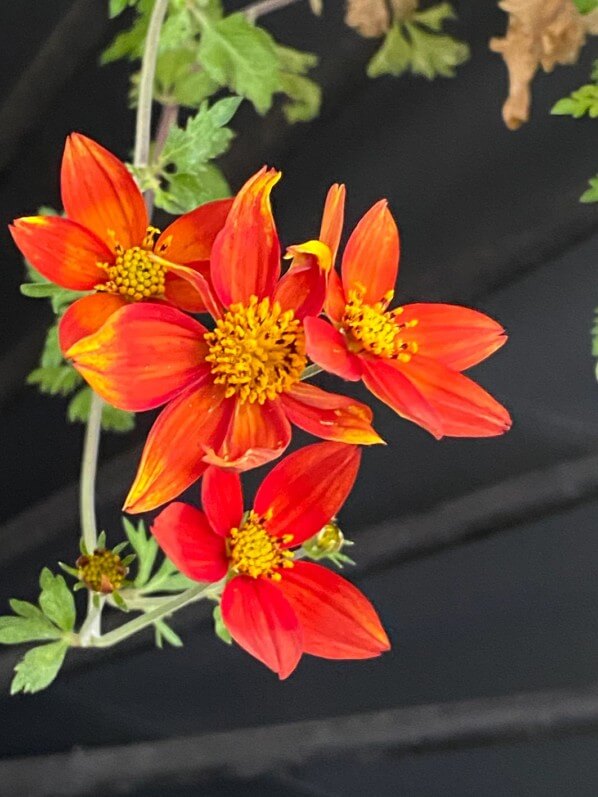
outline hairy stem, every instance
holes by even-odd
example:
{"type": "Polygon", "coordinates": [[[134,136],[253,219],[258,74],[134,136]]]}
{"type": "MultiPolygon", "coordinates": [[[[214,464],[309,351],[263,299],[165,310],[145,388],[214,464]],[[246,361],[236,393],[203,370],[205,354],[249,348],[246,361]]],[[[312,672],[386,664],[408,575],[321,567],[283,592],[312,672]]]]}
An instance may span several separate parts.
{"type": "Polygon", "coordinates": [[[103,405],[102,399],[93,392],[85,435],[82,458],[80,481],[80,522],[82,535],[85,546],[90,553],[95,549],[97,542],[97,530],[95,510],[95,487],[103,405]]]}

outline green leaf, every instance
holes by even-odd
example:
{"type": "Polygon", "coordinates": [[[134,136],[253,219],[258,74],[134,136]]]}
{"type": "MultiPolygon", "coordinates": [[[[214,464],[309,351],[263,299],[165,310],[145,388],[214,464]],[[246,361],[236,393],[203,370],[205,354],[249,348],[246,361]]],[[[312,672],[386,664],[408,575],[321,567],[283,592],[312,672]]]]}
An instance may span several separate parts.
{"type": "Polygon", "coordinates": [[[52,622],[65,631],[73,631],[76,617],[76,609],[73,595],[67,585],[63,576],[59,575],[54,576],[48,568],[44,568],[40,576],[41,593],[39,599],[40,606],[43,612],[52,622]]]}
{"type": "Polygon", "coordinates": [[[42,614],[41,617],[35,618],[31,617],[29,618],[10,616],[6,616],[0,617],[0,644],[19,644],[32,641],[58,639],[62,636],[62,631],[53,624],[42,614]]]}
{"type": "Polygon", "coordinates": [[[228,645],[232,644],[233,640],[231,635],[223,621],[220,603],[214,607],[213,613],[214,629],[215,633],[222,641],[228,645]]]}
{"type": "Polygon", "coordinates": [[[199,61],[206,71],[219,85],[226,86],[233,92],[249,99],[259,113],[264,114],[271,106],[274,93],[281,90],[275,42],[266,31],[253,25],[242,13],[234,13],[214,23],[206,19],[203,28],[198,50],[199,61]]]}
{"type": "Polygon", "coordinates": [[[201,67],[197,59],[197,47],[195,43],[190,47],[181,47],[165,51],[159,55],[156,70],[156,96],[165,104],[178,104],[190,107],[198,107],[207,99],[218,90],[219,86],[201,67]]]}
{"type": "Polygon", "coordinates": [[[135,587],[138,588],[145,586],[149,579],[159,550],[157,542],[153,536],[147,533],[145,525],[142,519],[138,522],[137,527],[127,518],[123,516],[122,521],[125,532],[130,543],[138,558],[137,565],[137,576],[134,582],[135,587]]]}
{"type": "MultiPolygon", "coordinates": [[[[102,411],[102,417],[101,421],[103,430],[120,433],[125,433],[131,431],[135,426],[135,414],[105,404],[102,411]]],[[[70,422],[75,422],[86,423],[89,417],[91,404],[92,392],[91,388],[85,386],[78,391],[68,404],[67,411],[67,417],[70,422]]],[[[81,378],[77,384],[81,384],[81,378]]]]}
{"type": "Polygon", "coordinates": [[[592,118],[598,117],[598,85],[592,84],[587,84],[574,91],[571,95],[558,101],[551,110],[551,114],[556,115],[568,115],[574,118],[580,118],[586,115],[592,118]]]}
{"type": "Polygon", "coordinates": [[[82,381],[78,373],[70,366],[65,364],[64,366],[39,368],[35,369],[27,376],[27,384],[38,385],[41,392],[46,394],[66,396],[70,394],[82,381]]]}
{"type": "Polygon", "coordinates": [[[580,202],[585,203],[592,203],[598,201],[598,174],[594,177],[590,178],[589,182],[590,186],[580,197],[580,202]]]}
{"type": "Polygon", "coordinates": [[[395,24],[389,30],[382,45],[368,64],[367,71],[368,76],[373,78],[386,74],[400,76],[409,69],[411,56],[411,46],[404,34],[402,28],[399,24],[395,24]]]}
{"type": "Polygon", "coordinates": [[[179,636],[167,623],[162,620],[159,620],[154,623],[155,631],[155,638],[157,647],[162,648],[163,646],[163,641],[165,641],[173,647],[183,647],[183,641],[179,636]]]}
{"type": "Polygon", "coordinates": [[[287,95],[288,101],[283,104],[283,113],[290,124],[301,121],[308,121],[316,117],[320,111],[322,91],[319,85],[304,75],[318,64],[318,57],[311,53],[299,51],[292,48],[277,45],[277,52],[279,63],[282,92],[287,95]]]}
{"type": "Polygon", "coordinates": [[[14,613],[24,618],[41,619],[46,620],[45,616],[41,610],[35,605],[29,602],[16,599],[10,599],[9,604],[14,613]]]}
{"type": "Polygon", "coordinates": [[[26,693],[34,693],[42,690],[49,686],[55,679],[62,665],[69,646],[67,642],[61,640],[48,644],[35,647],[28,651],[20,662],[15,666],[15,674],[11,686],[11,695],[21,692],[26,693]]]}
{"type": "Polygon", "coordinates": [[[150,14],[155,0],[139,0],[136,7],[137,15],[131,27],[126,31],[120,32],[102,54],[99,62],[106,64],[124,58],[131,60],[135,60],[141,57],[149,23],[150,14]]]}
{"type": "Polygon", "coordinates": [[[114,18],[120,15],[127,7],[131,7],[135,5],[136,0],[109,0],[109,18],[114,18]]]}
{"type": "Polygon", "coordinates": [[[598,9],[598,0],[573,0],[579,12],[583,14],[586,14],[598,9]]]}
{"type": "Polygon", "coordinates": [[[194,174],[175,174],[169,177],[167,188],[159,188],[155,195],[155,204],[172,214],[183,214],[206,202],[230,196],[230,187],[221,171],[213,164],[206,164],[196,169],[194,174]]]}

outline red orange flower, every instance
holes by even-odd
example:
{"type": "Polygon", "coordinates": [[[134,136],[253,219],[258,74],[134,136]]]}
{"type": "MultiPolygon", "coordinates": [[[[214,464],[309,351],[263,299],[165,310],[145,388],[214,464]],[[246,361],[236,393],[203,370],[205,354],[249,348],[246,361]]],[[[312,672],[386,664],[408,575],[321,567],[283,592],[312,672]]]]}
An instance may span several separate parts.
{"type": "Polygon", "coordinates": [[[224,623],[237,643],[284,679],[292,673],[304,653],[331,659],[363,659],[377,656],[391,647],[373,607],[361,592],[344,579],[320,565],[295,560],[292,550],[317,533],[340,509],[351,489],[359,467],[360,453],[358,448],[340,443],[319,443],[299,450],[278,463],[260,485],[251,511],[244,513],[240,478],[233,472],[211,467],[205,473],[202,484],[203,512],[187,504],[176,502],[171,504],[156,518],[152,530],[164,552],[185,575],[198,581],[217,582],[228,573],[230,577],[224,589],[221,606],[224,623]]]}
{"type": "MultiPolygon", "coordinates": [[[[506,336],[502,327],[486,315],[467,308],[445,304],[411,304],[387,310],[393,297],[399,262],[399,239],[397,227],[383,199],[365,214],[349,238],[342,260],[341,277],[332,269],[329,274],[326,311],[331,323],[315,317],[305,319],[306,350],[310,358],[324,369],[348,380],[362,379],[371,392],[401,415],[425,428],[435,436],[485,437],[501,434],[510,428],[511,420],[507,410],[479,386],[460,372],[482,361],[504,344],[506,336]]],[[[335,252],[343,221],[344,187],[332,186],[327,199],[320,237],[335,252]]]]}
{"type": "Polygon", "coordinates": [[[162,232],[150,226],[143,198],[133,178],[121,161],[94,141],[80,134],[72,134],[66,142],[61,171],[61,194],[66,216],[35,216],[16,219],[11,229],[14,240],[23,254],[44,277],[62,287],[79,291],[95,291],[74,302],[61,319],[59,331],[61,347],[65,351],[80,338],[97,330],[112,313],[129,303],[143,300],[164,301],[193,313],[205,310],[202,298],[188,280],[188,274],[206,273],[212,244],[223,225],[232,203],[229,199],[208,203],[180,217],[162,232]]]}
{"type": "Polygon", "coordinates": [[[98,332],[80,340],[65,353],[97,393],[117,407],[134,411],[151,409],[170,401],[150,432],[125,508],[134,512],[148,511],[177,496],[203,473],[210,464],[242,471],[277,458],[287,447],[291,434],[291,422],[308,432],[324,439],[363,444],[382,442],[371,426],[372,414],[367,406],[346,397],[329,393],[300,381],[306,362],[303,322],[306,312],[320,313],[325,291],[325,275],[331,261],[330,247],[317,241],[291,248],[292,266],[280,280],[280,246],[270,204],[270,193],[281,174],[263,169],[245,184],[235,199],[224,226],[213,244],[211,260],[211,281],[214,291],[207,303],[217,322],[213,331],[173,308],[149,303],[126,307],[113,314],[98,332]]]}

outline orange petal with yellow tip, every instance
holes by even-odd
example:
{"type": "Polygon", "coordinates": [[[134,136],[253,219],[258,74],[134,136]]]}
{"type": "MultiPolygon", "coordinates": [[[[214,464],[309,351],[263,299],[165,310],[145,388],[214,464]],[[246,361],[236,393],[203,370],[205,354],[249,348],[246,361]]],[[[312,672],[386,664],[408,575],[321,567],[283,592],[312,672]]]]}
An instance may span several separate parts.
{"type": "Polygon", "coordinates": [[[487,358],[504,344],[507,338],[504,328],[490,317],[478,311],[459,306],[437,303],[405,304],[396,320],[405,327],[401,330],[401,339],[408,343],[416,343],[418,353],[426,357],[437,360],[453,370],[461,371],[469,368],[487,358]]]}
{"type": "Polygon", "coordinates": [[[66,352],[80,339],[98,331],[111,315],[118,310],[127,305],[127,301],[122,296],[104,292],[98,292],[83,297],[74,302],[65,312],[60,320],[58,329],[59,341],[62,352],[66,352]]]}
{"type": "Polygon", "coordinates": [[[140,303],[124,307],[112,314],[96,333],[83,338],[67,350],[65,355],[91,386],[105,401],[122,409],[136,411],[152,409],[172,399],[188,387],[208,377],[209,365],[203,360],[208,349],[203,339],[206,329],[195,320],[175,309],[162,304],[140,303]]]}
{"type": "Polygon", "coordinates": [[[107,272],[97,264],[113,261],[113,255],[109,248],[93,233],[75,222],[58,216],[35,216],[16,219],[9,229],[17,247],[34,268],[50,281],[62,287],[74,290],[90,290],[107,280],[107,272]]]}
{"type": "Polygon", "coordinates": [[[280,400],[268,400],[263,404],[237,401],[234,397],[227,400],[231,407],[230,421],[226,432],[220,445],[209,449],[206,453],[205,459],[209,464],[224,468],[231,468],[237,471],[245,471],[262,465],[280,456],[287,447],[291,438],[291,428],[285,414],[280,400]]]}
{"type": "Polygon", "coordinates": [[[179,217],[173,222],[161,233],[156,242],[154,248],[155,253],[166,259],[183,265],[202,261],[209,261],[213,244],[217,235],[223,227],[233,202],[233,199],[223,199],[207,203],[179,217]]]}
{"type": "Polygon", "coordinates": [[[302,632],[296,615],[280,589],[267,579],[238,576],[228,582],[223,593],[221,605],[223,622],[234,640],[244,649],[276,673],[281,680],[286,679],[295,669],[302,655],[302,632]]]}
{"type": "Polygon", "coordinates": [[[270,193],[281,176],[280,172],[264,167],[247,181],[236,196],[223,228],[216,238],[212,251],[211,262],[211,273],[212,283],[220,300],[225,307],[238,302],[247,304],[252,294],[260,298],[271,296],[280,274],[280,246],[270,202],[270,193]]]}
{"type": "Polygon", "coordinates": [[[380,200],[361,219],[351,234],[343,255],[341,273],[345,296],[353,289],[363,291],[362,298],[365,303],[374,304],[386,298],[394,289],[398,273],[399,253],[399,237],[396,224],[387,206],[387,200],[380,200]]]}
{"type": "Polygon", "coordinates": [[[142,244],[148,224],[148,216],[143,198],[132,176],[123,162],[95,141],[79,133],[73,133],[67,138],[61,167],[61,189],[63,205],[67,216],[91,230],[112,249],[116,241],[125,249],[142,244]]]}
{"type": "Polygon", "coordinates": [[[148,511],[176,498],[202,475],[207,466],[204,457],[206,449],[218,446],[226,430],[229,420],[229,407],[223,389],[210,383],[197,387],[192,387],[170,403],[160,414],[152,427],[146,441],[137,473],[124,505],[125,511],[136,513],[148,511]]]}
{"type": "Polygon", "coordinates": [[[333,184],[329,190],[326,199],[322,219],[319,239],[329,247],[332,257],[332,265],[335,262],[342,234],[344,219],[344,212],[346,192],[345,186],[341,184],[333,184]]]}
{"type": "Polygon", "coordinates": [[[303,651],[314,656],[330,659],[365,659],[375,657],[390,649],[389,639],[372,604],[356,587],[339,575],[317,564],[299,561],[292,567],[284,571],[278,585],[297,615],[303,634],[303,651]]]}
{"type": "Polygon", "coordinates": [[[254,509],[258,515],[266,518],[265,524],[269,532],[276,537],[293,536],[285,542],[285,547],[295,547],[316,533],[337,514],[352,489],[360,464],[361,453],[358,447],[335,442],[325,442],[311,445],[300,449],[287,456],[272,469],[260,486],[255,498],[254,509]]]}
{"type": "Polygon", "coordinates": [[[292,309],[296,317],[301,318],[308,316],[318,316],[321,312],[326,294],[327,275],[330,270],[332,264],[330,251],[327,245],[317,240],[313,240],[302,244],[289,247],[286,254],[292,258],[291,266],[278,283],[274,292],[274,299],[278,301],[284,311],[292,309]]]}
{"type": "Polygon", "coordinates": [[[287,416],[291,422],[306,432],[323,439],[361,445],[379,444],[384,442],[371,425],[373,414],[369,407],[349,397],[327,392],[313,385],[300,382],[281,398],[287,416]]]}

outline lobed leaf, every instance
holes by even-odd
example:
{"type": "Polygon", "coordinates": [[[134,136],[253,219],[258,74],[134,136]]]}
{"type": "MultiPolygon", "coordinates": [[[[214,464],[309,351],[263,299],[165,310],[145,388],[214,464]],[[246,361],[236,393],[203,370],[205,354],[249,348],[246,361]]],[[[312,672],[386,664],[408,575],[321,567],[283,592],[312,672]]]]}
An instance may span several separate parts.
{"type": "Polygon", "coordinates": [[[70,631],[74,628],[76,617],[76,609],[73,595],[62,576],[53,574],[47,567],[41,571],[40,580],[41,593],[39,599],[40,606],[44,614],[56,625],[64,631],[70,631]]]}
{"type": "Polygon", "coordinates": [[[40,611],[40,616],[32,617],[4,616],[0,617],[0,644],[19,644],[33,641],[59,639],[62,635],[62,631],[58,628],[46,617],[40,611]]]}
{"type": "Polygon", "coordinates": [[[28,651],[15,668],[15,675],[11,684],[11,695],[21,692],[26,693],[33,693],[43,690],[54,681],[62,665],[69,646],[66,641],[62,640],[35,647],[28,651]]]}

